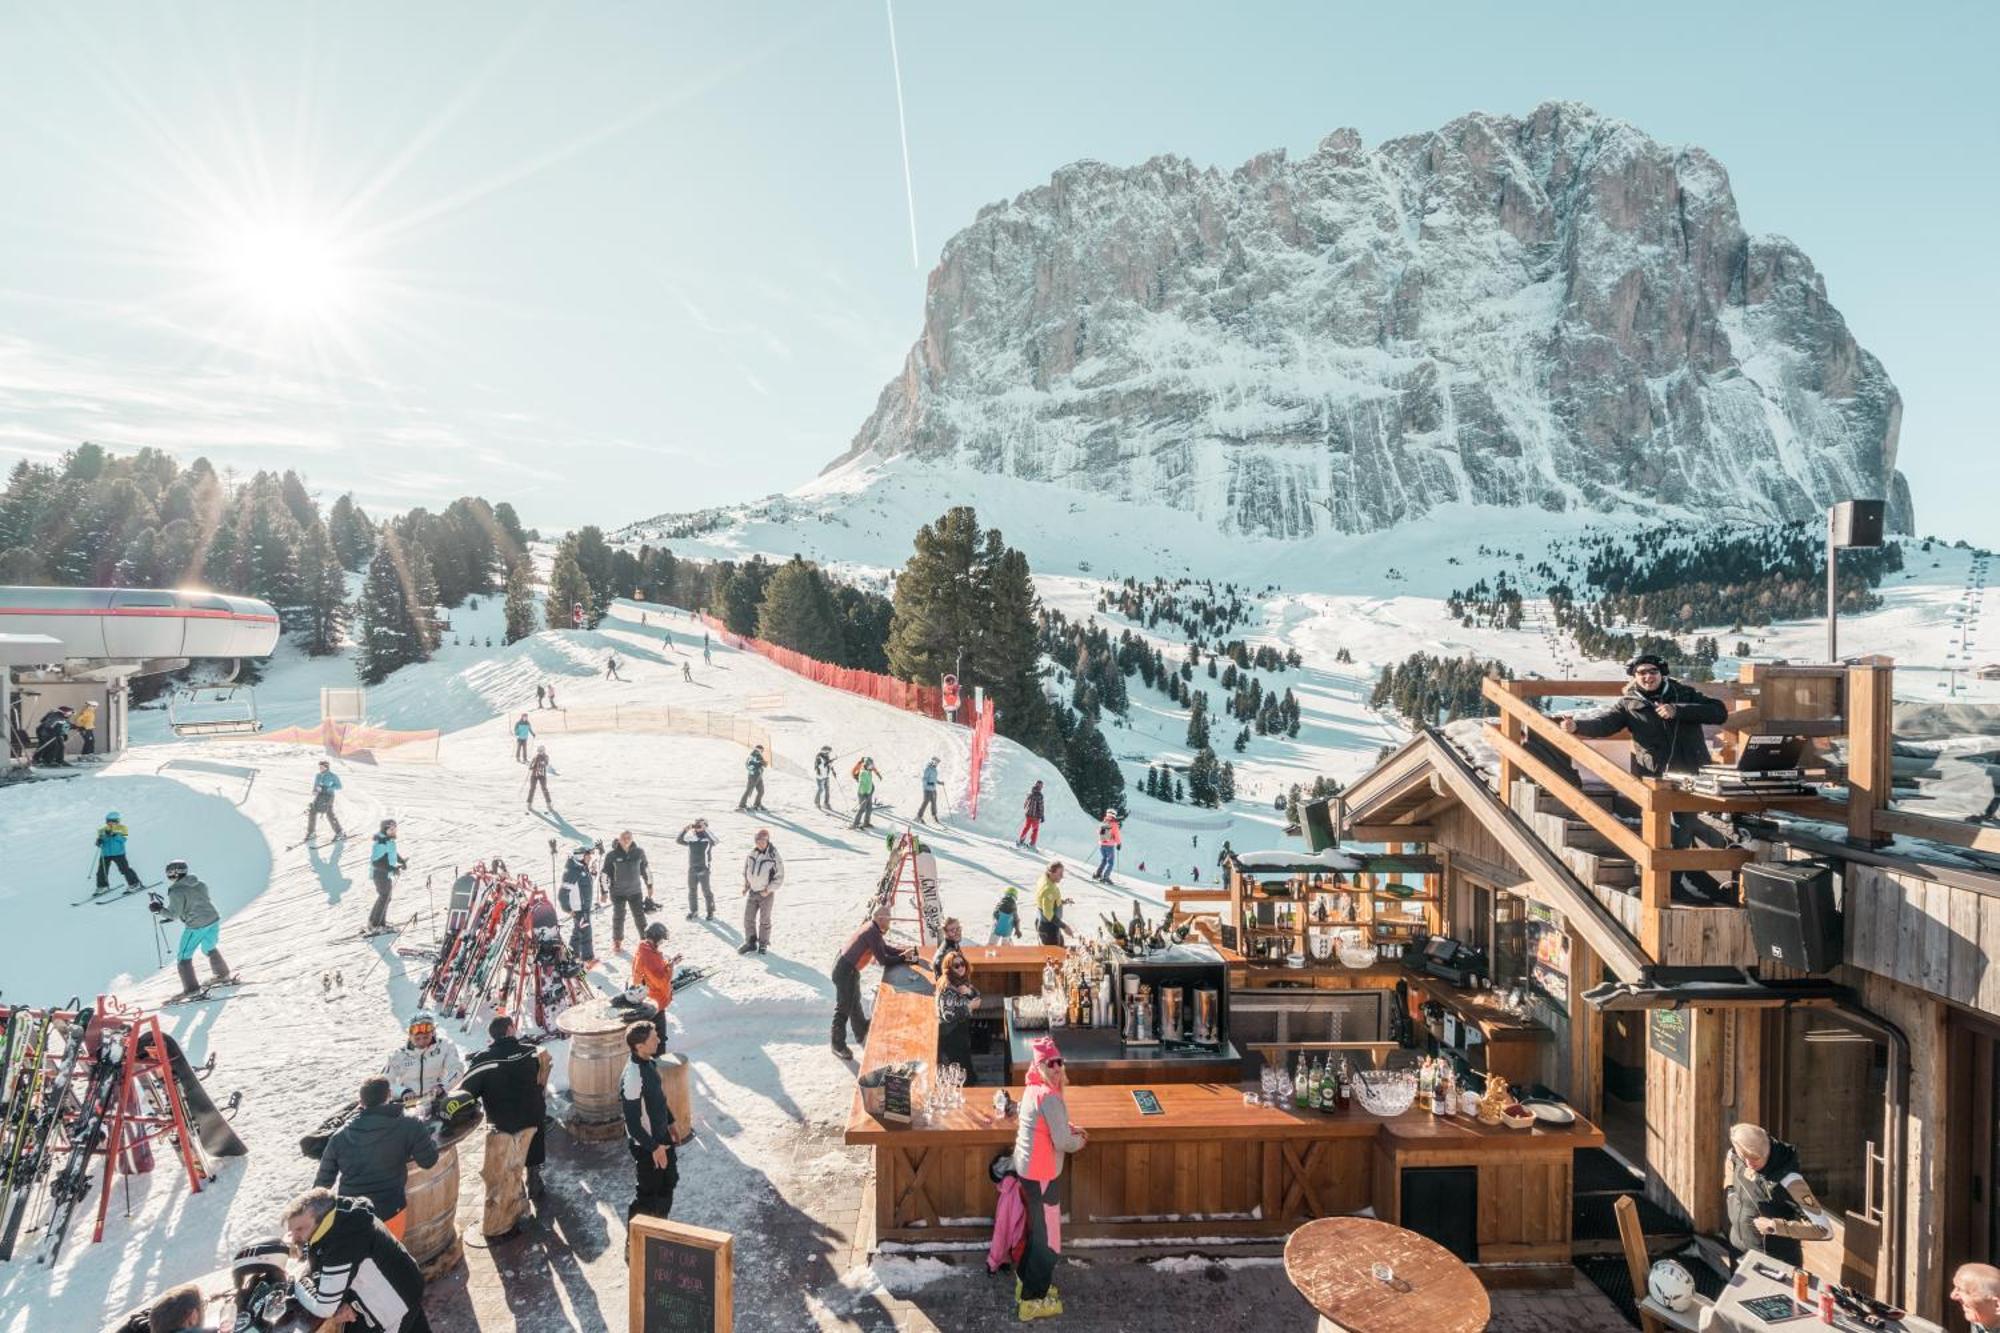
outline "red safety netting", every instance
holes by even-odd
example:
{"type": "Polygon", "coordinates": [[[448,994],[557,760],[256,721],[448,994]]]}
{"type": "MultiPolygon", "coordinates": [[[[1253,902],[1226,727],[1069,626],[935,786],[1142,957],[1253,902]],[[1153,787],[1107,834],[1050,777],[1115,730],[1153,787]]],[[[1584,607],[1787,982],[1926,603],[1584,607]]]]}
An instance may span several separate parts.
{"type": "Polygon", "coordinates": [[[703,623],[729,647],[754,653],[795,674],[822,684],[928,717],[944,719],[941,690],[935,686],[921,685],[861,669],[840,667],[792,650],[731,632],[719,620],[703,612],[700,617],[703,623]]]}
{"type": "Polygon", "coordinates": [[[434,758],[440,732],[436,729],[411,731],[396,730],[359,723],[324,720],[310,727],[293,727],[257,733],[252,739],[276,743],[320,746],[336,756],[350,757],[370,752],[391,750],[409,746],[427,747],[434,758]]]}
{"type": "Polygon", "coordinates": [[[977,820],[979,811],[979,800],[984,766],[988,757],[994,734],[997,713],[993,700],[987,696],[974,725],[969,763],[968,798],[970,817],[977,820]]]}

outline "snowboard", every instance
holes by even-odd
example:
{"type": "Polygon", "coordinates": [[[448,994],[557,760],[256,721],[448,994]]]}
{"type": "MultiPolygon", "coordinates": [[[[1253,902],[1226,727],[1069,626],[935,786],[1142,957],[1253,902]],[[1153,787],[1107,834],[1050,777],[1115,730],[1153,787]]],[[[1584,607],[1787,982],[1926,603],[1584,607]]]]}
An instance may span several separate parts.
{"type": "Polygon", "coordinates": [[[235,1157],[248,1155],[248,1148],[236,1134],[223,1113],[209,1096],[197,1072],[189,1063],[182,1049],[173,1037],[163,1032],[169,1063],[185,1107],[206,1152],[213,1157],[235,1157]]]}

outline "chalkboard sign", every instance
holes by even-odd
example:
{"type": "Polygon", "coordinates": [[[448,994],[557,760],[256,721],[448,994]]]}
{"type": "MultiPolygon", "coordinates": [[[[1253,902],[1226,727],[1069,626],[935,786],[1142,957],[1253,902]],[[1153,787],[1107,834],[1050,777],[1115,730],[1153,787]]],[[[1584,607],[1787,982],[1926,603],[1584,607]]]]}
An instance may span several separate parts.
{"type": "Polygon", "coordinates": [[[884,1097],[880,1119],[908,1124],[912,1117],[912,1092],[913,1078],[910,1074],[892,1070],[884,1071],[882,1082],[884,1097]]]}
{"type": "Polygon", "coordinates": [[[629,1333],[733,1333],[732,1268],[732,1238],[730,1234],[639,1215],[630,1222],[628,1243],[629,1333]]]}
{"type": "Polygon", "coordinates": [[[1649,1030],[1649,1043],[1652,1050],[1685,1068],[1690,1067],[1690,1017],[1685,1011],[1677,1010],[1655,1009],[1650,1011],[1649,1030]]]}
{"type": "Polygon", "coordinates": [[[1239,938],[1237,926],[1229,924],[1219,924],[1219,940],[1225,949],[1236,951],[1239,947],[1239,938]]]}

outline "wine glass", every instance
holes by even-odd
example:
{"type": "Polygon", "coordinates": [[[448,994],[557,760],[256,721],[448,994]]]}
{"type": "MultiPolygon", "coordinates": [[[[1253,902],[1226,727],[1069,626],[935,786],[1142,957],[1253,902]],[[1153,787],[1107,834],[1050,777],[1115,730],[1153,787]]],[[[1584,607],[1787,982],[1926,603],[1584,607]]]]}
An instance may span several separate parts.
{"type": "Polygon", "coordinates": [[[1276,1106],[1277,1072],[1268,1061],[1260,1069],[1260,1090],[1264,1104],[1268,1106],[1276,1106]]]}

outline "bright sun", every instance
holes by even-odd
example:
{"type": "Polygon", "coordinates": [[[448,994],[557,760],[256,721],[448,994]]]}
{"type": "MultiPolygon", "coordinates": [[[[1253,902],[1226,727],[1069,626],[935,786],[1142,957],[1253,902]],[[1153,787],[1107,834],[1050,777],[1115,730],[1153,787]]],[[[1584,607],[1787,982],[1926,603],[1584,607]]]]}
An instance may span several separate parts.
{"type": "Polygon", "coordinates": [[[342,264],[339,249],[330,238],[301,227],[282,224],[249,224],[228,235],[216,257],[223,277],[245,303],[255,306],[272,319],[299,320],[322,318],[335,314],[350,295],[350,275],[342,264]]]}

